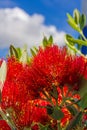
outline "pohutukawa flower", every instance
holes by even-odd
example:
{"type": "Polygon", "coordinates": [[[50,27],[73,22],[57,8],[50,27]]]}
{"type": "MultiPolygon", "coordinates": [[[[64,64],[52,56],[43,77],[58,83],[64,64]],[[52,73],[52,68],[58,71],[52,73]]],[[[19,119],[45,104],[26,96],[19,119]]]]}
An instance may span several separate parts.
{"type": "MultiPolygon", "coordinates": [[[[10,112],[13,121],[14,121],[15,124],[18,129],[24,128],[25,126],[27,127],[31,127],[33,123],[41,123],[45,125],[45,124],[49,122],[49,117],[46,110],[45,106],[47,105],[47,102],[43,101],[38,99],[39,100],[32,100],[34,101],[30,100],[23,104],[21,104],[21,108],[19,110],[13,107],[14,106],[9,107],[11,108],[11,114],[10,112]]],[[[9,108],[8,106],[7,109],[9,108]]]]}
{"type": "Polygon", "coordinates": [[[7,62],[7,75],[6,80],[3,87],[2,94],[2,102],[4,106],[8,107],[12,106],[19,109],[19,108],[21,105],[22,104],[26,102],[29,98],[30,97],[29,92],[28,85],[29,87],[29,78],[28,73],[29,75],[28,69],[29,71],[29,66],[27,65],[23,66],[22,63],[18,62],[15,58],[9,58],[7,62]]]}
{"type": "Polygon", "coordinates": [[[84,71],[84,67],[85,61],[83,57],[79,56],[72,56],[68,54],[67,53],[67,49],[65,48],[60,48],[56,45],[53,45],[53,46],[45,48],[45,49],[40,48],[38,54],[34,57],[31,70],[31,74],[30,81],[31,79],[30,87],[29,89],[37,94],[38,97],[39,91],[47,91],[49,92],[52,88],[53,85],[58,86],[59,84],[62,85],[67,84],[71,86],[75,89],[77,89],[78,86],[79,88],[79,84],[82,77],[84,71]]]}

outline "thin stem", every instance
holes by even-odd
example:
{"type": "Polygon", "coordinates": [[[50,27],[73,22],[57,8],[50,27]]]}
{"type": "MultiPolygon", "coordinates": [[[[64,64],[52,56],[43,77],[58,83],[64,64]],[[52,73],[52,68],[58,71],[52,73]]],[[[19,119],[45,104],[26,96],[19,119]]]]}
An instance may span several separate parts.
{"type": "Polygon", "coordinates": [[[43,92],[42,92],[44,96],[45,96],[47,101],[51,103],[52,106],[54,106],[54,102],[53,104],[51,97],[48,96],[44,90],[43,92]]]}
{"type": "Polygon", "coordinates": [[[0,114],[5,121],[7,122],[11,129],[12,130],[17,130],[15,126],[12,125],[12,124],[8,119],[6,115],[2,110],[0,107],[0,114]]]}
{"type": "Polygon", "coordinates": [[[82,51],[78,50],[75,46],[72,46],[65,38],[65,41],[68,47],[74,51],[75,52],[79,54],[83,57],[85,57],[85,55],[80,52],[82,51]]]}
{"type": "Polygon", "coordinates": [[[61,126],[60,125],[60,121],[58,119],[57,124],[57,126],[58,130],[62,130],[61,126]]]}

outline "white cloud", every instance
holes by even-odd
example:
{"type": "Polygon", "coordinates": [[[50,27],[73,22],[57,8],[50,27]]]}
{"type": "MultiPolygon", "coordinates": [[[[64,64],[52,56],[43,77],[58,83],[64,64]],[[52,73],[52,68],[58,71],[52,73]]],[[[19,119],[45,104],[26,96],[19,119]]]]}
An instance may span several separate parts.
{"type": "Polygon", "coordinates": [[[0,48],[10,47],[9,46],[10,44],[14,44],[16,46],[22,47],[25,43],[27,44],[29,48],[40,44],[44,35],[48,37],[49,35],[53,35],[54,41],[60,45],[64,45],[64,38],[65,32],[61,31],[58,31],[56,27],[53,25],[48,26],[44,24],[44,21],[45,19],[43,15],[36,14],[30,15],[28,14],[23,10],[19,8],[15,7],[16,8],[10,8],[0,9],[0,48]]]}

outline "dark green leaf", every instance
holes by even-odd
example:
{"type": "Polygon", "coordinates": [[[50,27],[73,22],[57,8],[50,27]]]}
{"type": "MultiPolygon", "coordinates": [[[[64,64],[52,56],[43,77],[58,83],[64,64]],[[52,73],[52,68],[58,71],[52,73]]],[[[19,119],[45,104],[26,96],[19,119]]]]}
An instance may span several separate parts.
{"type": "Polygon", "coordinates": [[[82,116],[82,112],[78,112],[76,115],[75,117],[74,115],[74,117],[70,122],[66,129],[67,130],[71,130],[78,125],[80,121],[82,116]]]}
{"type": "Polygon", "coordinates": [[[54,109],[51,105],[47,105],[46,109],[47,107],[47,113],[50,115],[53,113],[54,109]]]}
{"type": "Polygon", "coordinates": [[[14,57],[18,58],[18,54],[16,48],[12,45],[10,45],[10,55],[12,56],[16,56],[14,57]]]}
{"type": "Polygon", "coordinates": [[[86,23],[86,17],[83,13],[80,17],[80,28],[83,29],[86,23]]]}
{"type": "Polygon", "coordinates": [[[67,108],[69,110],[72,115],[76,115],[77,114],[77,110],[74,105],[68,105],[67,108]]]}
{"type": "Polygon", "coordinates": [[[64,114],[59,108],[55,106],[52,114],[51,115],[52,118],[56,120],[61,120],[64,116],[64,114]]]}
{"type": "Polygon", "coordinates": [[[48,43],[48,41],[46,37],[44,37],[43,42],[43,46],[46,47],[48,43]]]}
{"type": "Polygon", "coordinates": [[[19,60],[22,54],[21,49],[20,48],[16,48],[18,54],[18,58],[19,60]]]}
{"type": "Polygon", "coordinates": [[[79,88],[80,88],[79,93],[81,97],[82,98],[87,92],[87,80],[83,78],[81,79],[83,80],[81,80],[79,88]]]}
{"type": "Polygon", "coordinates": [[[56,99],[58,99],[58,92],[56,86],[53,86],[53,88],[50,92],[50,95],[56,99]]]}
{"type": "Polygon", "coordinates": [[[50,46],[51,45],[53,44],[53,38],[54,37],[50,36],[48,41],[50,46]]]}
{"type": "Polygon", "coordinates": [[[36,55],[36,54],[35,50],[31,48],[30,47],[30,51],[33,57],[34,56],[36,55]]]}
{"type": "Polygon", "coordinates": [[[80,104],[82,109],[85,110],[83,109],[87,108],[87,93],[85,93],[81,99],[80,104]]]}

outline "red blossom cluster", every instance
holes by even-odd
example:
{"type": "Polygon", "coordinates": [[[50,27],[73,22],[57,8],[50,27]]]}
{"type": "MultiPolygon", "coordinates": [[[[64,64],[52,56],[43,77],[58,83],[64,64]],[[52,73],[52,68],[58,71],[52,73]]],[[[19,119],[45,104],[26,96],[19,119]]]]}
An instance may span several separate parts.
{"type": "Polygon", "coordinates": [[[3,88],[2,95],[2,109],[6,109],[10,108],[11,114],[12,117],[17,127],[17,128],[21,128],[25,126],[29,126],[34,122],[40,122],[44,123],[45,122],[48,120],[48,116],[46,112],[46,109],[37,107],[36,106],[37,102],[41,107],[41,105],[45,105],[46,103],[39,100],[35,101],[31,100],[28,99],[30,99],[29,82],[29,76],[27,75],[31,75],[29,73],[29,66],[27,65],[23,66],[19,61],[12,57],[13,58],[9,58],[7,62],[7,77],[3,88]]]}
{"type": "MultiPolygon", "coordinates": [[[[31,65],[27,64],[23,64],[13,57],[9,57],[7,60],[7,75],[2,92],[2,100],[1,104],[2,110],[9,110],[11,116],[18,130],[23,130],[24,127],[31,127],[32,130],[39,130],[38,122],[44,125],[48,123],[52,125],[53,126],[52,122],[57,122],[48,115],[47,110],[46,108],[48,104],[52,105],[51,104],[50,102],[46,100],[46,101],[41,100],[41,98],[45,96],[43,96],[44,92],[46,92],[49,98],[50,92],[51,91],[52,91],[54,85],[56,87],[59,95],[58,96],[58,104],[59,106],[62,102],[64,96],[80,99],[79,95],[75,95],[73,96],[72,92],[67,93],[69,92],[67,85],[72,90],[78,90],[82,77],[87,77],[87,72],[86,61],[83,57],[79,56],[72,56],[67,53],[67,49],[65,48],[60,48],[56,45],[52,45],[54,46],[46,47],[45,49],[39,48],[37,55],[33,57],[31,65]],[[41,95],[42,92],[42,97],[41,95]]],[[[61,126],[64,127],[69,121],[72,117],[71,113],[68,110],[64,105],[61,109],[64,114],[64,116],[61,120],[61,126]]],[[[0,120],[0,130],[10,130],[10,128],[4,123],[6,125],[4,125],[6,129],[4,129],[2,120],[0,120]]],[[[55,107],[55,99],[56,98],[52,97],[52,100],[55,107]]]]}
{"type": "Polygon", "coordinates": [[[54,46],[48,47],[45,49],[40,48],[38,54],[34,57],[31,70],[31,81],[30,88],[31,92],[32,90],[36,92],[36,90],[38,90],[36,94],[35,92],[35,96],[37,94],[38,96],[39,92],[44,90],[49,91],[51,90],[53,85],[57,86],[60,85],[68,84],[68,85],[72,86],[72,88],[77,90],[79,89],[79,85],[82,78],[82,76],[86,75],[87,71],[85,71],[86,62],[84,58],[80,56],[72,56],[68,54],[67,53],[67,49],[65,48],[60,48],[56,45],[52,45],[54,46]]]}

